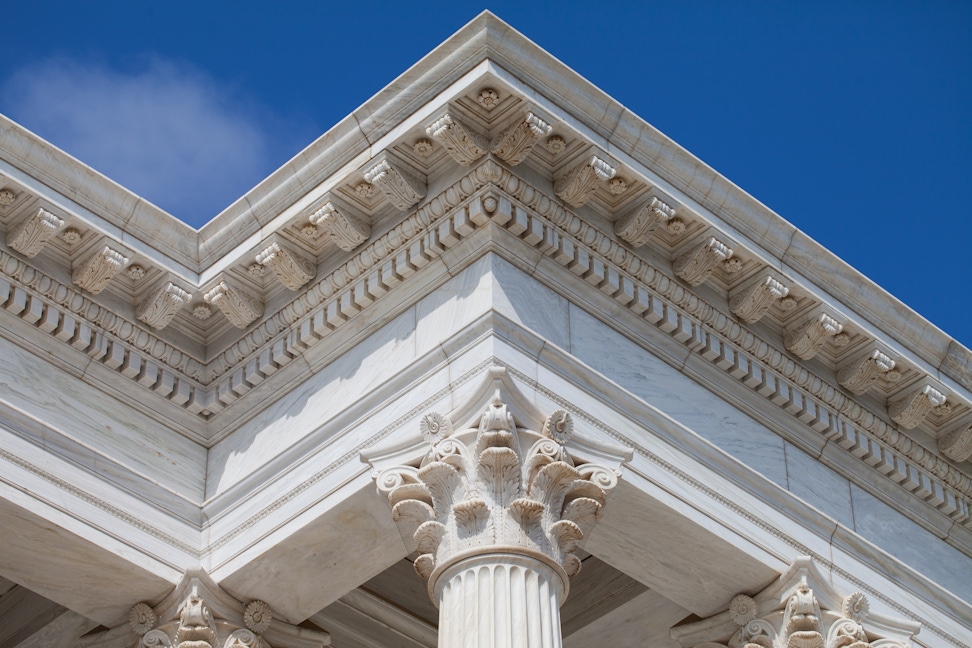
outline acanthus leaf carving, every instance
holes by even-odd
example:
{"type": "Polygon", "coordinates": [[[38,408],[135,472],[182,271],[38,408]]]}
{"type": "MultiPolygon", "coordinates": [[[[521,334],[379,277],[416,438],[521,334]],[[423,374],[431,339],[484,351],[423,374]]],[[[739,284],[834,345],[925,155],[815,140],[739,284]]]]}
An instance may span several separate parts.
{"type": "Polygon", "coordinates": [[[406,211],[416,204],[426,195],[427,189],[426,183],[419,179],[418,174],[404,163],[385,151],[365,169],[363,174],[367,183],[379,188],[392,204],[402,211],[406,211]]]}
{"type": "Polygon", "coordinates": [[[770,275],[759,275],[742,286],[731,296],[729,303],[730,310],[743,321],[749,323],[755,323],[767,312],[774,302],[785,297],[789,294],[789,289],[770,275]]]}
{"type": "Polygon", "coordinates": [[[948,458],[958,462],[962,462],[972,457],[972,425],[966,424],[956,428],[939,438],[938,443],[939,450],[948,458]]]}
{"type": "Polygon", "coordinates": [[[889,417],[903,429],[912,429],[918,426],[932,409],[945,403],[947,398],[945,394],[927,381],[923,381],[900,395],[889,399],[887,404],[889,417]]]}
{"type": "Polygon", "coordinates": [[[365,242],[371,234],[371,227],[359,213],[348,205],[340,203],[329,197],[326,202],[309,217],[310,222],[321,232],[327,235],[341,250],[351,251],[365,242]]]}
{"type": "Polygon", "coordinates": [[[635,247],[640,247],[646,244],[659,226],[670,221],[675,216],[675,209],[657,196],[653,196],[644,204],[636,208],[617,221],[614,228],[615,234],[635,247]]]}
{"type": "Polygon", "coordinates": [[[490,148],[495,155],[511,166],[517,166],[527,157],[539,141],[552,131],[552,126],[531,111],[527,111],[522,118],[494,139],[490,148]]]}
{"type": "Polygon", "coordinates": [[[81,288],[93,294],[97,294],[104,290],[117,272],[127,265],[129,261],[122,253],[113,249],[107,245],[103,245],[77,265],[74,269],[72,275],[72,281],[81,288]]]}
{"type": "Polygon", "coordinates": [[[592,155],[573,167],[556,181],[554,188],[555,193],[568,204],[577,207],[581,206],[587,202],[594,193],[600,183],[608,181],[616,175],[616,169],[596,155],[592,155]]]}
{"type": "Polygon", "coordinates": [[[833,317],[825,313],[821,313],[788,329],[784,339],[784,346],[792,353],[801,359],[808,360],[817,354],[827,339],[832,338],[843,330],[843,325],[833,317]]]}
{"type": "Polygon", "coordinates": [[[720,263],[732,257],[733,251],[729,246],[710,236],[694,245],[677,257],[673,265],[673,271],[678,277],[690,285],[695,286],[699,285],[706,281],[720,263]]]}
{"type": "Polygon", "coordinates": [[[453,159],[458,163],[464,166],[470,165],[487,153],[489,145],[485,137],[471,129],[451,114],[447,112],[430,124],[426,129],[427,134],[442,145],[453,159]]]}
{"type": "Polygon", "coordinates": [[[161,329],[168,325],[182,307],[191,301],[192,294],[168,280],[161,283],[144,298],[138,305],[135,312],[137,318],[148,325],[156,329],[161,329]]]}
{"type": "Polygon", "coordinates": [[[255,256],[256,264],[270,268],[285,287],[292,291],[298,291],[316,275],[316,266],[310,261],[277,241],[273,241],[255,256]]]}
{"type": "Polygon", "coordinates": [[[9,231],[6,238],[7,245],[27,257],[35,257],[64,225],[64,220],[40,207],[36,214],[28,218],[9,231]]]}
{"type": "Polygon", "coordinates": [[[877,380],[881,376],[892,370],[896,365],[895,361],[878,349],[873,349],[863,355],[853,358],[842,366],[838,372],[837,377],[838,383],[853,393],[859,395],[865,393],[877,380]]]}
{"type": "Polygon", "coordinates": [[[223,279],[203,295],[204,300],[220,309],[233,325],[239,328],[245,328],[263,314],[264,308],[263,301],[248,291],[233,283],[223,279]]]}

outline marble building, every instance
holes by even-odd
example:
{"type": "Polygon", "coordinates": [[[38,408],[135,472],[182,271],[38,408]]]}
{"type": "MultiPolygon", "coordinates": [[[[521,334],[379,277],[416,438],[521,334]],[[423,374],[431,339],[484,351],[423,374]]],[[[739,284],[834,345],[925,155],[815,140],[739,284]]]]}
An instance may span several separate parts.
{"type": "Polygon", "coordinates": [[[972,644],[972,353],[497,18],[487,13],[473,21],[197,232],[5,118],[0,125],[0,647],[359,647],[558,646],[953,648],[972,644]]]}

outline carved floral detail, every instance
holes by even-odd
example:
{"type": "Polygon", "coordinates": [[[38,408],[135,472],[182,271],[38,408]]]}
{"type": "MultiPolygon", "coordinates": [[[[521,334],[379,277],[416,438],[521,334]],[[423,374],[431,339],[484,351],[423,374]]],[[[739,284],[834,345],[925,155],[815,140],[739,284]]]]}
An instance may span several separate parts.
{"type": "Polygon", "coordinates": [[[686,230],[686,223],[681,219],[677,218],[673,218],[667,222],[666,228],[669,233],[676,236],[683,234],[686,230]]]}
{"type": "Polygon", "coordinates": [[[743,261],[735,256],[724,261],[722,265],[725,272],[729,274],[734,274],[740,272],[743,268],[743,261]]]}
{"type": "Polygon", "coordinates": [[[426,128],[426,133],[433,139],[440,143],[454,160],[464,166],[468,166],[487,153],[489,145],[485,137],[469,128],[450,113],[446,113],[436,120],[426,128]]]}
{"type": "Polygon", "coordinates": [[[948,458],[958,462],[962,462],[972,457],[972,426],[968,425],[964,425],[949,432],[938,439],[938,449],[948,458]]]}
{"type": "Polygon", "coordinates": [[[873,349],[865,355],[851,360],[838,371],[837,380],[843,387],[855,394],[863,394],[872,386],[881,375],[890,372],[895,366],[895,361],[877,349],[873,349]]]}
{"type": "Polygon", "coordinates": [[[12,190],[6,188],[1,190],[0,191],[0,206],[10,206],[15,201],[16,195],[12,190]]]}
{"type": "Polygon", "coordinates": [[[859,624],[863,623],[866,618],[869,611],[869,604],[865,595],[859,591],[849,595],[844,599],[841,610],[843,615],[859,624]]]}
{"type": "Polygon", "coordinates": [[[27,257],[35,257],[65,223],[62,219],[40,207],[35,215],[26,219],[7,233],[6,241],[7,245],[27,257]]]}
{"type": "Polygon", "coordinates": [[[780,300],[780,308],[785,312],[790,312],[796,309],[798,305],[797,299],[791,296],[789,296],[780,300]]]}
{"type": "Polygon", "coordinates": [[[420,421],[420,431],[426,443],[433,445],[446,437],[451,435],[453,431],[451,421],[441,414],[436,412],[428,412],[420,421]]]}
{"type": "Polygon", "coordinates": [[[888,399],[888,413],[892,420],[896,422],[902,429],[912,429],[918,426],[921,422],[932,409],[945,403],[947,396],[928,383],[924,382],[895,399],[888,399]]]}
{"type": "Polygon", "coordinates": [[[257,634],[261,634],[267,631],[271,624],[273,618],[271,608],[266,602],[255,600],[247,604],[245,608],[243,617],[246,627],[257,634]]]}
{"type": "Polygon", "coordinates": [[[601,182],[606,182],[615,176],[616,170],[596,155],[593,155],[571,169],[556,181],[554,188],[555,193],[568,204],[577,207],[586,203],[594,193],[601,182]]]}
{"type": "Polygon", "coordinates": [[[366,182],[379,188],[394,206],[404,211],[409,209],[426,195],[427,187],[406,165],[391,157],[386,153],[381,156],[365,170],[364,174],[366,182]]]}
{"type": "Polygon", "coordinates": [[[616,222],[614,230],[617,235],[635,247],[643,246],[648,242],[659,225],[670,222],[674,217],[674,209],[658,197],[652,197],[644,204],[631,211],[616,222]]]}
{"type": "Polygon", "coordinates": [[[141,636],[147,633],[155,624],[157,620],[156,614],[148,604],[141,602],[133,606],[130,612],[129,619],[129,624],[135,634],[141,636]]]}
{"type": "Polygon", "coordinates": [[[690,285],[694,286],[699,285],[708,279],[718,264],[732,257],[733,251],[725,244],[710,236],[698,244],[692,247],[677,258],[673,265],[673,270],[678,277],[690,285]]]}
{"type": "Polygon", "coordinates": [[[265,266],[258,262],[250,264],[247,269],[249,275],[255,278],[260,278],[264,276],[266,270],[265,266]]]}
{"type": "Polygon", "coordinates": [[[143,322],[156,329],[161,329],[168,325],[182,307],[191,300],[191,294],[173,283],[165,281],[146,296],[136,308],[136,317],[143,322]]]}
{"type": "Polygon", "coordinates": [[[532,112],[528,112],[513,125],[494,139],[490,148],[495,155],[512,166],[520,164],[529,154],[538,142],[551,131],[551,126],[532,112]]]}
{"type": "Polygon", "coordinates": [[[197,304],[193,309],[192,313],[195,318],[202,320],[207,320],[212,314],[212,309],[208,306],[204,304],[197,304]]]}
{"type": "Polygon", "coordinates": [[[843,326],[832,317],[824,313],[818,315],[787,330],[784,340],[784,345],[788,350],[801,359],[808,360],[817,354],[827,339],[836,335],[842,331],[843,326]]]}
{"type": "Polygon", "coordinates": [[[616,177],[608,181],[607,190],[612,195],[620,195],[626,192],[628,188],[628,183],[624,178],[616,177]]]}
{"type": "Polygon", "coordinates": [[[413,151],[416,156],[426,158],[432,154],[433,150],[433,143],[429,140],[425,138],[419,138],[413,145],[413,151]]]}
{"type": "Polygon", "coordinates": [[[729,611],[733,621],[739,625],[746,625],[757,617],[758,610],[756,602],[751,597],[741,594],[734,597],[731,601],[729,607],[729,611]]]}
{"type": "Polygon", "coordinates": [[[351,251],[366,241],[371,234],[371,227],[355,210],[345,205],[340,205],[332,200],[329,200],[309,217],[310,222],[321,232],[327,235],[337,246],[346,251],[351,251]]]}
{"type": "Polygon", "coordinates": [[[70,228],[70,227],[61,232],[61,237],[67,244],[72,245],[80,241],[82,237],[80,231],[75,228],[70,228]]]}
{"type": "Polygon", "coordinates": [[[132,280],[137,281],[141,279],[145,276],[145,269],[140,265],[134,264],[128,267],[127,273],[132,280]]]}
{"type": "Polygon", "coordinates": [[[832,340],[833,344],[837,347],[842,347],[846,346],[850,343],[851,339],[850,335],[846,332],[842,332],[835,335],[832,340]]]}
{"type": "Polygon", "coordinates": [[[545,147],[550,154],[557,155],[563,153],[566,148],[566,142],[564,138],[558,135],[552,135],[545,141],[545,147]]]}
{"type": "Polygon", "coordinates": [[[491,88],[483,88],[476,97],[477,102],[487,110],[492,110],[499,102],[499,95],[497,91],[491,88]]]}
{"type": "Polygon", "coordinates": [[[355,191],[360,197],[367,198],[372,198],[374,191],[374,186],[368,182],[360,182],[355,187],[355,191]]]}
{"type": "Polygon", "coordinates": [[[277,242],[272,242],[256,256],[254,265],[261,268],[269,267],[285,287],[292,291],[297,291],[315,276],[317,267],[313,263],[277,242]]]}
{"type": "Polygon", "coordinates": [[[118,271],[128,263],[128,259],[121,253],[106,245],[97,250],[76,266],[72,275],[72,279],[75,284],[93,294],[98,294],[105,288],[118,271]]]}
{"type": "Polygon", "coordinates": [[[774,302],[787,296],[789,289],[770,275],[758,275],[754,281],[750,281],[735,291],[729,302],[729,309],[744,322],[753,323],[759,320],[769,309],[774,302]]]}
{"type": "Polygon", "coordinates": [[[262,301],[256,296],[242,288],[223,280],[203,295],[205,301],[218,307],[236,328],[244,328],[263,314],[264,307],[262,301]]]}

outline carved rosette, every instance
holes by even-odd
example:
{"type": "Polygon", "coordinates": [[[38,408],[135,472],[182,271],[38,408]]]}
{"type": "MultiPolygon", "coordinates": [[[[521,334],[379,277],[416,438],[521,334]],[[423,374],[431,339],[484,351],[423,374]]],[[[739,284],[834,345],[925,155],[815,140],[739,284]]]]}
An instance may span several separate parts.
{"type": "Polygon", "coordinates": [[[401,161],[385,153],[376,160],[364,170],[363,174],[367,183],[379,188],[392,204],[401,210],[406,211],[421,200],[426,195],[427,189],[426,183],[418,178],[417,174],[401,161]]]}
{"type": "Polygon", "coordinates": [[[958,462],[962,462],[972,457],[972,426],[964,425],[947,433],[938,440],[938,448],[948,458],[958,462]]]}
{"type": "Polygon", "coordinates": [[[129,260],[121,253],[106,245],[101,247],[78,264],[74,269],[72,276],[72,281],[81,288],[93,294],[97,294],[104,290],[117,272],[127,265],[129,260]]]}
{"type": "Polygon", "coordinates": [[[339,205],[333,201],[329,200],[309,217],[310,222],[321,232],[327,235],[337,246],[346,251],[351,251],[366,241],[371,234],[371,227],[366,221],[347,205],[339,205]]]}
{"type": "Polygon", "coordinates": [[[255,295],[236,285],[223,280],[203,295],[204,300],[220,309],[233,325],[239,328],[244,328],[263,314],[264,306],[261,300],[255,295]]]}
{"type": "Polygon", "coordinates": [[[755,323],[763,316],[776,301],[785,297],[789,294],[789,289],[781,283],[769,275],[762,275],[744,285],[731,298],[729,304],[730,310],[743,321],[749,323],[755,323]]]}
{"type": "Polygon", "coordinates": [[[700,243],[692,247],[677,258],[673,265],[673,271],[678,277],[690,285],[695,286],[699,285],[708,279],[719,264],[732,257],[733,251],[726,245],[713,237],[708,237],[700,243]]]}
{"type": "Polygon", "coordinates": [[[864,355],[853,359],[838,371],[837,380],[843,387],[858,395],[865,393],[877,380],[881,376],[894,369],[896,362],[876,348],[864,355]]]}
{"type": "Polygon", "coordinates": [[[646,244],[659,226],[671,220],[674,216],[675,209],[657,197],[652,197],[643,205],[635,209],[617,221],[614,228],[615,234],[635,247],[640,247],[646,244]]]}
{"type": "Polygon", "coordinates": [[[557,180],[554,187],[554,192],[568,204],[577,207],[581,206],[587,202],[594,193],[600,183],[608,181],[615,176],[616,170],[606,162],[597,156],[593,155],[571,169],[557,180]]]}
{"type": "Polygon", "coordinates": [[[40,207],[36,214],[28,218],[7,233],[6,241],[8,246],[27,257],[35,257],[64,225],[64,221],[60,218],[40,207]]]}
{"type": "Polygon", "coordinates": [[[455,161],[464,166],[470,165],[488,152],[489,145],[485,137],[474,131],[447,112],[429,125],[426,129],[426,133],[433,139],[441,144],[455,161]]]}
{"type": "Polygon", "coordinates": [[[161,329],[168,325],[182,307],[191,301],[192,295],[175,284],[167,281],[161,284],[146,297],[137,307],[135,313],[138,319],[156,329],[161,329]]]}
{"type": "Polygon", "coordinates": [[[867,597],[859,591],[843,597],[833,590],[807,558],[799,558],[778,581],[753,597],[742,594],[733,599],[727,611],[709,618],[675,626],[670,635],[684,648],[715,648],[722,645],[731,648],[869,648],[873,645],[883,648],[910,648],[910,639],[921,628],[919,624],[870,613],[867,597]],[[882,628],[883,636],[875,634],[873,628],[882,628]]]}
{"type": "Polygon", "coordinates": [[[498,157],[510,165],[515,166],[521,163],[530,153],[536,144],[550,133],[552,126],[528,110],[521,119],[494,139],[491,145],[491,151],[498,157]]]}
{"type": "Polygon", "coordinates": [[[422,431],[431,448],[419,468],[399,467],[383,470],[377,477],[379,493],[386,497],[407,547],[420,553],[413,566],[434,591],[436,579],[448,566],[482,549],[530,556],[557,568],[564,582],[580,570],[580,561],[574,553],[597,523],[606,499],[618,483],[618,472],[595,464],[576,465],[563,446],[571,438],[572,426],[569,414],[560,410],[547,418],[541,434],[518,427],[497,391],[482,417],[479,427],[445,436],[451,425],[441,414],[431,414],[422,419],[422,431]]]}
{"type": "Polygon", "coordinates": [[[789,329],[784,338],[784,346],[792,353],[801,359],[808,360],[816,355],[828,339],[833,337],[842,331],[843,325],[832,317],[824,313],[820,314],[789,329]]]}
{"type": "Polygon", "coordinates": [[[887,404],[889,417],[904,429],[912,429],[918,426],[929,412],[934,408],[943,405],[946,401],[946,395],[927,382],[923,382],[896,398],[890,399],[887,404]]]}
{"type": "Polygon", "coordinates": [[[255,259],[256,263],[270,268],[285,287],[292,291],[297,291],[316,275],[316,266],[311,262],[295,252],[277,242],[271,242],[266,248],[256,255],[255,259]]]}

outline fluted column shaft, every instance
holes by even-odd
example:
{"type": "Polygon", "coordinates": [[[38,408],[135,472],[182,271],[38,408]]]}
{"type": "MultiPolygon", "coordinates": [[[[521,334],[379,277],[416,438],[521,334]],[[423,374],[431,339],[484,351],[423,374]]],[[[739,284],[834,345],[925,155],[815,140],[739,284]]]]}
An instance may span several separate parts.
{"type": "Polygon", "coordinates": [[[565,596],[566,575],[562,569],[536,557],[511,553],[491,552],[462,559],[446,567],[430,585],[433,598],[439,606],[439,648],[560,648],[562,643],[559,607],[565,596]]]}

